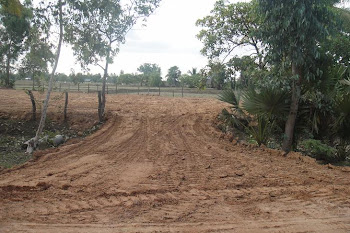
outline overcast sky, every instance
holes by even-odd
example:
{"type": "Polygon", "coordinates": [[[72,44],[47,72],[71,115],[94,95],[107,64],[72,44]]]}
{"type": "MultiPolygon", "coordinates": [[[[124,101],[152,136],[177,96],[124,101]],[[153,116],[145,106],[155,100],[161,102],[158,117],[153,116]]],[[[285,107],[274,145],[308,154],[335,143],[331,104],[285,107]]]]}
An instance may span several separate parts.
{"type": "MultiPolygon", "coordinates": [[[[216,0],[162,0],[161,4],[154,14],[148,18],[146,28],[136,25],[132,31],[130,31],[126,38],[126,43],[121,46],[120,52],[115,59],[113,64],[110,66],[109,73],[119,73],[121,69],[128,73],[136,72],[138,67],[144,63],[156,63],[161,67],[163,76],[167,75],[167,70],[172,66],[178,66],[184,74],[193,67],[201,68],[205,66],[207,62],[206,58],[199,53],[202,47],[202,43],[195,37],[201,28],[195,26],[196,19],[202,18],[210,13],[216,0]]],[[[72,68],[77,72],[80,72],[79,65],[74,65],[75,61],[70,50],[66,48],[62,51],[62,56],[58,68],[58,72],[70,73],[72,68]]],[[[101,72],[101,68],[91,66],[91,73],[101,72]]]]}
{"type": "MultiPolygon", "coordinates": [[[[167,73],[168,69],[173,66],[177,65],[184,74],[193,67],[202,68],[207,64],[207,59],[199,53],[203,45],[196,37],[201,28],[194,26],[197,20],[208,15],[213,8],[216,0],[162,0],[159,8],[148,19],[146,28],[136,25],[128,34],[126,38],[126,43],[121,46],[120,52],[116,57],[113,64],[109,67],[109,73],[115,73],[119,74],[121,69],[127,73],[137,72],[137,68],[144,63],[157,63],[161,68],[163,78],[167,73]]],[[[62,52],[62,55],[58,67],[58,72],[69,74],[73,68],[76,73],[80,71],[80,65],[76,65],[72,53],[69,49],[65,48],[62,52]]],[[[102,73],[102,68],[91,66],[91,73],[102,73]]],[[[231,0],[228,2],[239,2],[239,0],[231,0]]],[[[246,2],[250,0],[240,0],[246,2]]]]}

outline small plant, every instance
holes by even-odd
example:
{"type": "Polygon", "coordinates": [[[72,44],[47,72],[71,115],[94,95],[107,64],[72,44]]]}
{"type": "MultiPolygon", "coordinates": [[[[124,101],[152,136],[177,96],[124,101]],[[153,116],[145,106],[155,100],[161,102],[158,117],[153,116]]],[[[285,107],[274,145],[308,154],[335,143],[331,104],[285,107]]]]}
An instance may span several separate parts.
{"type": "Polygon", "coordinates": [[[275,125],[265,118],[260,116],[260,117],[257,118],[257,125],[255,126],[247,126],[246,129],[247,132],[251,137],[259,146],[263,144],[266,145],[273,128],[273,125],[275,125]]]}
{"type": "Polygon", "coordinates": [[[304,153],[308,154],[310,156],[315,158],[319,160],[323,160],[327,162],[336,162],[341,161],[343,160],[340,155],[339,157],[336,149],[327,145],[323,143],[319,140],[311,139],[307,139],[302,142],[301,145],[303,149],[304,153]]]}

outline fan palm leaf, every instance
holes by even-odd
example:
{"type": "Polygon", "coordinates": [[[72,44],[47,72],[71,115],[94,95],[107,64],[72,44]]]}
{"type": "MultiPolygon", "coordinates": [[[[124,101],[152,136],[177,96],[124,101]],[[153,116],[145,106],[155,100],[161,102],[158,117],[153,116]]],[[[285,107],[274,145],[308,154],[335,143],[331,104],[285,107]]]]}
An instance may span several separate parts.
{"type": "Polygon", "coordinates": [[[284,116],[289,113],[289,100],[290,98],[288,93],[284,91],[271,88],[267,89],[264,89],[258,92],[254,89],[250,89],[245,92],[242,97],[242,108],[251,114],[259,116],[277,117],[284,116]]]}

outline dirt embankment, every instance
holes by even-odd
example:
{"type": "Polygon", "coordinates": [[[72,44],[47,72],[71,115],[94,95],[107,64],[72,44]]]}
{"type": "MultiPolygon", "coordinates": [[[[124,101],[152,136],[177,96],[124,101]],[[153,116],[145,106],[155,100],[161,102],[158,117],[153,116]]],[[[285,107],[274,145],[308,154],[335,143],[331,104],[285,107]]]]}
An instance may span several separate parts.
{"type": "MultiPolygon", "coordinates": [[[[210,99],[190,99],[143,96],[116,96],[108,95],[107,110],[111,113],[108,121],[99,131],[80,142],[44,152],[38,160],[0,174],[0,232],[7,232],[155,232],[206,232],[210,231],[239,232],[350,232],[350,169],[318,165],[313,161],[297,154],[285,158],[277,151],[240,145],[235,145],[224,139],[220,139],[220,133],[213,125],[213,121],[224,105],[216,100],[210,99]]],[[[95,106],[95,96],[77,94],[75,104],[79,106],[95,106]]],[[[14,108],[1,110],[10,114],[21,109],[22,100],[18,100],[14,108]]],[[[80,111],[76,110],[75,115],[79,117],[80,111]]],[[[0,94],[5,95],[1,89],[0,94]]]]}

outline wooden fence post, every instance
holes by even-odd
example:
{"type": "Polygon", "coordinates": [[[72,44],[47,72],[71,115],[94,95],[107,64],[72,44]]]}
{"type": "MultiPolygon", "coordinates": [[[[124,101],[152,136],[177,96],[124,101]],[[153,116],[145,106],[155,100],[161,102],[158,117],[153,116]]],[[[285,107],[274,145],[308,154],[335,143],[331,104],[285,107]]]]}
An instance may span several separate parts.
{"type": "Polygon", "coordinates": [[[68,100],[68,91],[66,91],[65,94],[65,99],[64,114],[64,120],[66,123],[67,119],[67,114],[68,100]]]}
{"type": "Polygon", "coordinates": [[[36,106],[35,99],[31,90],[28,90],[28,94],[30,97],[32,104],[32,120],[35,121],[36,121],[36,106]]]}
{"type": "Polygon", "coordinates": [[[80,88],[79,83],[78,81],[78,92],[80,92],[80,88]]]}
{"type": "Polygon", "coordinates": [[[182,97],[184,97],[184,86],[182,86],[182,97]]]}
{"type": "Polygon", "coordinates": [[[101,91],[98,91],[98,109],[99,121],[101,122],[103,121],[102,108],[102,96],[101,91]]]}
{"type": "Polygon", "coordinates": [[[139,94],[140,86],[139,88],[138,86],[138,96],[139,94]]]}
{"type": "Polygon", "coordinates": [[[88,94],[90,89],[89,86],[90,86],[88,82],[88,94]]]}
{"type": "Polygon", "coordinates": [[[108,84],[106,86],[107,90],[107,94],[106,92],[107,95],[109,91],[108,87],[108,84]]]}
{"type": "Polygon", "coordinates": [[[59,92],[61,92],[61,84],[60,82],[59,88],[59,92]]]}
{"type": "Polygon", "coordinates": [[[174,92],[175,92],[173,88],[173,98],[174,96],[174,92]]]}
{"type": "Polygon", "coordinates": [[[160,85],[159,88],[159,97],[161,94],[160,85]]]}

